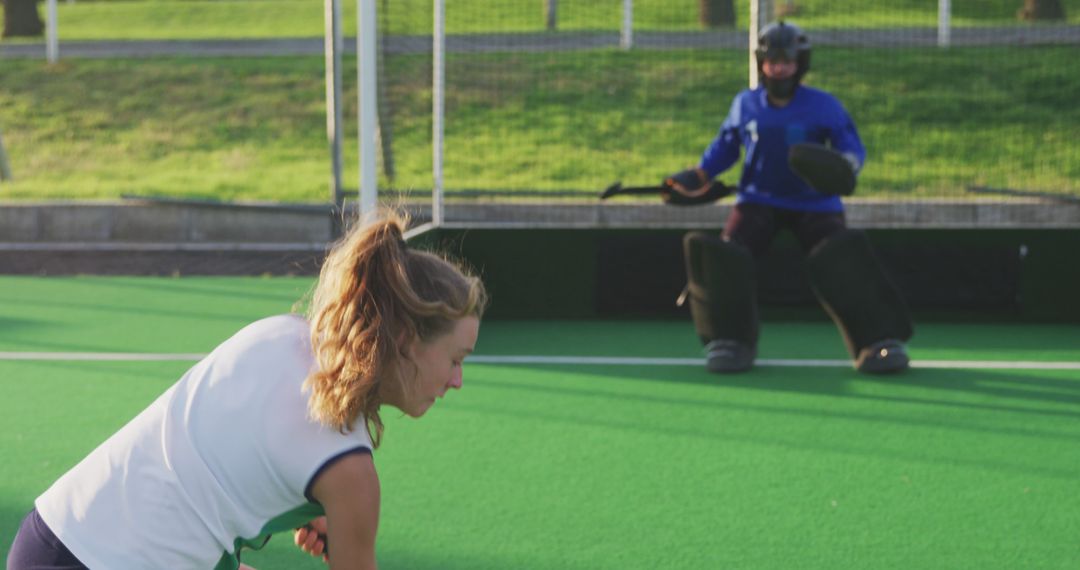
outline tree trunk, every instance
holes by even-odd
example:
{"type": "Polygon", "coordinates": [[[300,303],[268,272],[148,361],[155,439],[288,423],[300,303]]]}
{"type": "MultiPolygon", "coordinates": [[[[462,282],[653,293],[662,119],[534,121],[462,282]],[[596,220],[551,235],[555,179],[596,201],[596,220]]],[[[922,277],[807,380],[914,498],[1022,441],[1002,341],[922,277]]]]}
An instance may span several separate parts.
{"type": "Polygon", "coordinates": [[[1023,7],[1017,12],[1017,17],[1022,20],[1066,20],[1065,11],[1061,0],[1025,0],[1023,7]]]}
{"type": "Polygon", "coordinates": [[[734,0],[699,0],[699,18],[700,22],[703,26],[712,28],[721,27],[734,27],[735,23],[735,19],[734,0]]]}
{"type": "Polygon", "coordinates": [[[37,9],[38,0],[3,0],[4,10],[4,25],[2,37],[9,37],[22,36],[27,37],[42,36],[44,26],[37,9]]]}
{"type": "Polygon", "coordinates": [[[783,18],[800,15],[801,10],[801,6],[795,3],[794,0],[788,0],[782,5],[776,7],[776,18],[783,18]]]}
{"type": "Polygon", "coordinates": [[[0,133],[0,181],[9,181],[13,178],[7,156],[3,143],[2,137],[2,133],[0,133]]]}

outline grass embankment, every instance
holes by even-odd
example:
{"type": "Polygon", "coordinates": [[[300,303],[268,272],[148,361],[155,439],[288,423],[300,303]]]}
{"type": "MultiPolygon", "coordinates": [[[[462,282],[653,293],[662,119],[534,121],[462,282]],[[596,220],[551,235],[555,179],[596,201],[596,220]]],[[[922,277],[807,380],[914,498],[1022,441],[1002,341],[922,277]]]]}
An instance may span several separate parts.
{"type": "MultiPolygon", "coordinates": [[[[70,60],[51,67],[39,61],[7,60],[0,71],[0,126],[16,181],[1,188],[4,199],[111,198],[126,194],[319,202],[327,198],[328,168],[322,58],[200,59],[171,58],[150,60],[70,60]]],[[[726,50],[636,51],[599,50],[586,52],[450,55],[447,73],[446,187],[494,189],[598,189],[616,179],[647,183],[695,161],[716,131],[735,92],[745,84],[746,53],[726,50]]],[[[845,49],[816,47],[809,82],[839,94],[857,123],[870,153],[859,194],[897,197],[959,195],[971,184],[1051,191],[1076,191],[1080,177],[1080,149],[1072,142],[1080,114],[1070,97],[1080,91],[1080,75],[1073,47],[930,49],[845,49]]],[[[430,187],[430,58],[410,56],[387,58],[384,103],[391,105],[394,158],[398,173],[393,186],[424,191],[430,187]]],[[[355,186],[355,83],[346,77],[346,182],[355,186]]]]}

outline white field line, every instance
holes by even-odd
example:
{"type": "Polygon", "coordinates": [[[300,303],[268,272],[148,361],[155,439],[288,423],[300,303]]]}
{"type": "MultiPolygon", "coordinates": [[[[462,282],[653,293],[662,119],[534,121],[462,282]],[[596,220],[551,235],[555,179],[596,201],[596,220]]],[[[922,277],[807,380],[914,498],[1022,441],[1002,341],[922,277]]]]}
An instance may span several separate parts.
{"type": "MultiPolygon", "coordinates": [[[[508,364],[550,364],[595,365],[664,366],[704,366],[705,358],[650,358],[628,357],[574,357],[552,356],[488,356],[476,355],[468,358],[467,363],[508,364]]],[[[1049,369],[1080,370],[1080,362],[985,361],[937,360],[915,360],[910,364],[914,368],[985,369],[1049,369]]],[[[791,367],[837,367],[850,368],[853,364],[847,360],[794,359],[757,359],[754,366],[791,367]]]]}
{"type": "Polygon", "coordinates": [[[206,355],[191,353],[108,353],[86,352],[0,352],[0,360],[43,361],[196,361],[201,359],[206,355]]]}
{"type": "MultiPolygon", "coordinates": [[[[473,355],[468,358],[467,363],[521,365],[584,365],[671,366],[704,366],[705,358],[664,358],[585,356],[550,356],[528,355],[506,356],[473,355]]],[[[109,353],[87,352],[0,352],[0,360],[19,361],[198,361],[206,355],[196,353],[109,353]]],[[[933,360],[913,360],[912,368],[939,369],[981,369],[1080,370],[1080,362],[1059,361],[1055,362],[1013,361],[933,360]]],[[[758,359],[754,365],[770,367],[802,367],[849,368],[853,365],[848,360],[794,359],[758,359]]]]}

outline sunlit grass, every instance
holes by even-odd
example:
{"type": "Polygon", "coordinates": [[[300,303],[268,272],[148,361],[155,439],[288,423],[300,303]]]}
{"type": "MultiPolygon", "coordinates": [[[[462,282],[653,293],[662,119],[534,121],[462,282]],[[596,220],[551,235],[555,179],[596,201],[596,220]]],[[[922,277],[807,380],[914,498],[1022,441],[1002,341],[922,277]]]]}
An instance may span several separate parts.
{"type": "MultiPolygon", "coordinates": [[[[4,199],[111,198],[129,194],[320,202],[328,197],[329,161],[326,139],[322,58],[71,60],[54,67],[26,60],[5,60],[0,88],[4,140],[16,180],[0,187],[4,199]]],[[[447,189],[597,190],[616,180],[647,184],[695,162],[716,131],[735,93],[745,85],[746,53],[726,50],[641,51],[595,50],[587,52],[450,55],[447,72],[445,184],[447,189]]],[[[808,82],[838,94],[858,124],[870,155],[858,191],[863,196],[960,196],[971,185],[1059,192],[1080,190],[1080,147],[1072,142],[1080,117],[1071,95],[1080,91],[1078,64],[1071,47],[1002,48],[888,50],[817,48],[808,82]]],[[[389,57],[382,101],[395,120],[385,134],[392,139],[396,178],[379,184],[424,193],[431,188],[431,98],[429,57],[389,57]]],[[[356,90],[349,76],[345,98],[345,185],[356,187],[356,90]]],[[[734,183],[737,167],[722,177],[734,183]]]]}

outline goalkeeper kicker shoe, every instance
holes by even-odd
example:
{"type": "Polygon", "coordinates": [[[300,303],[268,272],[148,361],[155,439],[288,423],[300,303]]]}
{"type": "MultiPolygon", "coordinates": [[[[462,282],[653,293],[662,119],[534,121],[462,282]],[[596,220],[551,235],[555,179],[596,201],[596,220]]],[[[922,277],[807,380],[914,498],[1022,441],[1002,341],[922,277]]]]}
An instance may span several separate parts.
{"type": "Polygon", "coordinates": [[[723,373],[742,372],[750,369],[753,365],[756,355],[756,348],[734,340],[719,339],[709,342],[706,346],[706,367],[708,371],[716,373],[723,373]]]}
{"type": "Polygon", "coordinates": [[[898,340],[886,339],[874,343],[860,350],[854,364],[857,370],[864,373],[877,374],[893,373],[905,370],[909,367],[910,361],[903,344],[898,340]]]}

